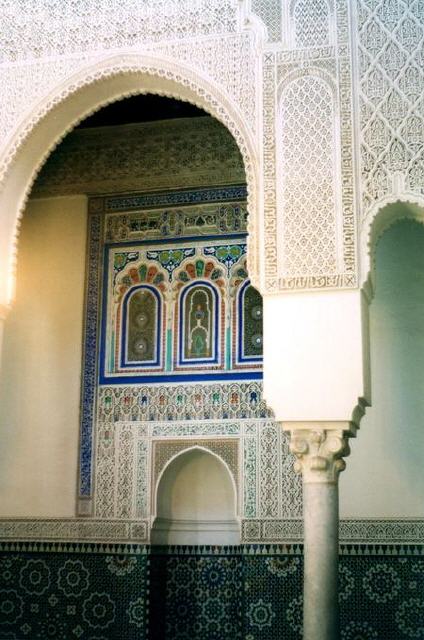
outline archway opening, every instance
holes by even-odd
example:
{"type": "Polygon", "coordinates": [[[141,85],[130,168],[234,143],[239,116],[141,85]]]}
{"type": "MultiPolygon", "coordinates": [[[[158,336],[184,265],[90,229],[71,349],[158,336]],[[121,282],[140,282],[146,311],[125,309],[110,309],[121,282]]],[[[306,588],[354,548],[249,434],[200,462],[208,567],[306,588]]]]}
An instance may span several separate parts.
{"type": "MultiPolygon", "coordinates": [[[[424,225],[412,218],[412,210],[406,205],[398,203],[385,208],[380,214],[381,219],[376,221],[382,233],[372,246],[372,254],[374,265],[375,294],[370,307],[371,369],[372,403],[361,423],[361,438],[352,445],[353,453],[341,482],[342,490],[347,493],[342,503],[346,516],[363,517],[424,517],[423,497],[424,487],[421,452],[424,448],[424,432],[423,428],[424,400],[424,225]],[[367,469],[365,476],[362,469],[367,469]]],[[[424,213],[421,209],[416,217],[421,220],[424,213]]]]}
{"type": "Polygon", "coordinates": [[[234,486],[230,473],[222,461],[204,449],[194,448],[179,455],[168,464],[158,484],[156,501],[157,509],[156,517],[151,534],[151,544],[173,545],[178,544],[200,545],[204,544],[225,545],[239,544],[240,540],[239,526],[236,515],[236,498],[234,486]]]}
{"type": "MultiPolygon", "coordinates": [[[[4,437],[2,473],[8,496],[2,503],[3,515],[13,517],[71,517],[76,514],[108,518],[142,518],[146,524],[146,539],[153,506],[149,498],[139,497],[135,476],[143,477],[150,496],[150,449],[145,462],[124,457],[127,422],[152,421],[153,409],[157,420],[225,420],[230,417],[265,417],[269,414],[261,398],[262,354],[262,306],[256,298],[239,299],[238,292],[247,281],[247,196],[245,167],[238,144],[226,127],[193,104],[151,94],[140,94],[99,110],[64,139],[47,161],[33,187],[21,228],[17,299],[6,324],[4,361],[1,372],[1,426],[4,437]],[[126,331],[123,289],[134,287],[143,292],[155,289],[160,318],[149,334],[139,313],[128,313],[126,331]],[[192,310],[182,294],[198,281],[201,291],[213,290],[213,306],[200,299],[192,310]],[[197,335],[204,324],[210,334],[202,352],[195,340],[182,354],[177,335],[197,335]],[[168,406],[157,383],[179,385],[181,380],[188,383],[187,389],[178,388],[168,406]],[[152,335],[160,344],[151,357],[134,355],[152,335]],[[87,221],[100,212],[97,241],[93,241],[87,221]],[[127,195],[138,197],[142,204],[127,206],[127,195]],[[116,345],[135,339],[117,356],[116,345]],[[129,476],[135,484],[122,501],[129,476]],[[200,395],[193,385],[207,382],[200,395]],[[115,458],[109,457],[111,439],[115,458]],[[188,392],[181,403],[180,390],[188,392]],[[75,493],[75,477],[81,479],[75,493]],[[120,471],[113,476],[114,463],[120,471]]],[[[133,429],[134,447],[139,446],[137,429],[133,429]]]]}

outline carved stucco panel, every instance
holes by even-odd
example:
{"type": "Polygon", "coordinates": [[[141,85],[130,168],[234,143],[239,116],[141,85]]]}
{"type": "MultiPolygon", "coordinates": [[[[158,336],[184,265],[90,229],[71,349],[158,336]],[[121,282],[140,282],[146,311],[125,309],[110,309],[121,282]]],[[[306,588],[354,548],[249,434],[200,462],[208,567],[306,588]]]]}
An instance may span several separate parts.
{"type": "Polygon", "coordinates": [[[364,219],[376,202],[385,198],[402,197],[406,194],[424,195],[424,157],[423,152],[424,130],[424,101],[422,95],[422,88],[424,84],[424,12],[422,2],[415,0],[409,2],[402,0],[381,1],[360,0],[356,2],[358,40],[357,45],[358,67],[361,169],[362,213],[364,219]]]}
{"type": "Polygon", "coordinates": [[[25,136],[36,124],[34,108],[44,102],[54,89],[85,66],[104,59],[110,51],[143,51],[179,59],[230,97],[251,131],[259,149],[259,139],[263,146],[263,240],[268,262],[263,267],[265,289],[269,292],[287,289],[356,286],[355,212],[354,208],[352,114],[356,102],[351,94],[351,40],[357,56],[354,81],[359,90],[357,121],[360,147],[359,185],[362,195],[362,216],[366,217],[375,203],[391,196],[423,193],[424,165],[421,146],[424,135],[424,104],[420,88],[424,82],[422,58],[424,31],[421,0],[358,0],[354,3],[338,0],[334,2],[282,2],[271,8],[261,0],[253,2],[252,9],[267,26],[269,40],[274,43],[268,52],[260,29],[254,19],[246,26],[247,7],[231,1],[167,2],[160,0],[121,6],[111,0],[104,0],[105,15],[119,17],[110,29],[111,21],[94,25],[90,9],[83,15],[73,14],[67,2],[49,4],[49,21],[39,21],[47,3],[30,3],[20,21],[16,21],[16,5],[8,0],[4,6],[1,46],[3,65],[0,70],[2,85],[8,89],[0,114],[0,136],[14,143],[4,159],[4,169],[25,136]],[[341,246],[336,247],[334,259],[343,262],[334,274],[295,277],[285,272],[278,255],[278,233],[276,229],[275,156],[275,93],[280,55],[291,56],[294,65],[304,69],[312,57],[319,66],[324,59],[336,61],[335,78],[339,91],[341,184],[342,211],[337,220],[342,236],[341,246]],[[260,132],[258,104],[263,106],[264,123],[260,132]],[[27,126],[16,139],[13,133],[24,120],[27,126]],[[312,49],[305,45],[319,25],[312,49]]]}
{"type": "MultiPolygon", "coordinates": [[[[356,239],[352,99],[348,2],[338,0],[328,15],[329,4],[322,2],[323,23],[328,24],[328,37],[323,39],[321,46],[264,53],[264,104],[263,155],[264,163],[264,238],[267,261],[264,267],[267,291],[325,288],[357,287],[356,266],[356,239]],[[302,172],[296,171],[296,157],[303,157],[302,167],[309,166],[307,184],[299,185],[302,172]],[[299,84],[297,92],[290,96],[290,82],[299,84]],[[318,93],[314,88],[318,79],[326,83],[318,93]],[[320,101],[312,115],[314,96],[320,101]],[[310,187],[315,174],[316,180],[315,188],[310,187]],[[290,120],[297,123],[290,129],[290,120]],[[312,153],[317,144],[317,153],[312,153]],[[304,94],[307,87],[308,99],[304,94]]],[[[296,33],[296,3],[291,3],[292,16],[288,39],[296,33]]],[[[304,22],[297,34],[314,28],[312,24],[304,22]]],[[[299,19],[305,20],[308,14],[301,5],[299,19]]],[[[318,3],[310,15],[319,10],[318,3]]]]}

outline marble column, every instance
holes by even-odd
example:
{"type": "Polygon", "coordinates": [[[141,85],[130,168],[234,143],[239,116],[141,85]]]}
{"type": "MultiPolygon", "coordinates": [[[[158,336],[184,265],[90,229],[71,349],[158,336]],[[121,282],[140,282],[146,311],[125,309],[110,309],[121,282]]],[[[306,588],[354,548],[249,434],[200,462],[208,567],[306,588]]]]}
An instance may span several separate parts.
{"type": "Polygon", "coordinates": [[[339,519],[338,496],[338,475],[346,467],[342,457],[349,454],[348,437],[354,435],[354,427],[349,423],[327,423],[324,427],[320,424],[303,423],[295,428],[290,427],[291,435],[290,447],[296,458],[295,469],[303,475],[304,542],[304,589],[303,640],[339,640],[338,573],[338,563],[339,543],[338,539],[339,519]]]}

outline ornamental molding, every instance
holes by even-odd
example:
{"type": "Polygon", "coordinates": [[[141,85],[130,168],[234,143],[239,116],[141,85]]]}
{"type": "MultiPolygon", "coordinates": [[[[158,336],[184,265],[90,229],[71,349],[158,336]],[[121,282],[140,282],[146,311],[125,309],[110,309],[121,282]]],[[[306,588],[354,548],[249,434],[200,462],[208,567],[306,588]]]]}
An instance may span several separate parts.
{"type": "Polygon", "coordinates": [[[189,37],[202,38],[211,34],[224,35],[240,31],[247,14],[245,1],[239,2],[232,0],[216,0],[212,3],[206,0],[145,0],[141,3],[136,0],[127,0],[124,5],[115,0],[86,0],[82,6],[66,0],[29,0],[19,14],[13,0],[5,0],[2,5],[4,25],[0,39],[0,64],[20,64],[42,59],[59,58],[81,52],[90,55],[120,48],[138,48],[166,41],[180,41],[189,37]],[[50,30],[44,27],[47,14],[50,30]]]}
{"type": "Polygon", "coordinates": [[[141,520],[116,520],[80,518],[44,518],[25,518],[19,519],[5,518],[0,520],[0,539],[6,540],[10,539],[17,540],[35,540],[46,541],[53,540],[70,541],[119,542],[130,541],[147,542],[148,536],[148,523],[141,520]]]}
{"type": "Polygon", "coordinates": [[[424,162],[422,152],[424,133],[424,116],[422,94],[424,81],[423,68],[424,22],[420,0],[397,0],[391,3],[384,0],[357,0],[355,4],[353,37],[356,60],[358,94],[359,98],[357,107],[360,153],[360,183],[362,206],[362,220],[367,217],[378,201],[395,198],[402,192],[415,194],[417,198],[423,195],[424,162]]]}
{"type": "MultiPolygon", "coordinates": [[[[354,545],[409,545],[424,550],[424,519],[420,518],[346,518],[339,521],[339,536],[342,553],[351,551],[355,553],[354,545]]],[[[287,543],[303,541],[303,520],[295,518],[277,520],[269,519],[246,519],[242,521],[242,543],[287,543]]]]}
{"type": "MultiPolygon", "coordinates": [[[[218,418],[214,420],[133,421],[103,422],[98,424],[96,437],[97,445],[97,457],[95,478],[94,511],[96,518],[113,519],[150,519],[156,515],[157,488],[163,471],[173,459],[195,448],[207,451],[219,458],[226,467],[234,486],[238,518],[287,518],[300,517],[302,510],[302,484],[293,469],[294,458],[289,451],[288,436],[270,419],[226,419],[218,418]]],[[[92,506],[91,499],[80,500],[80,515],[90,515],[92,506]]],[[[196,385],[197,389],[196,398],[200,400],[200,385],[196,385]]],[[[233,390],[240,389],[240,385],[230,385],[233,390]]],[[[192,402],[187,397],[186,402],[187,409],[192,402]]],[[[137,398],[144,396],[142,390],[137,398]]]]}
{"type": "Polygon", "coordinates": [[[267,259],[264,269],[265,289],[267,293],[297,290],[352,288],[357,287],[356,224],[353,148],[352,80],[349,2],[339,0],[331,7],[326,3],[309,2],[284,3],[284,22],[287,26],[281,50],[265,50],[263,58],[263,102],[264,112],[263,137],[264,207],[264,243],[267,259]],[[314,167],[314,181],[301,180],[303,166],[314,167]],[[317,89],[318,78],[328,86],[327,93],[317,89]],[[317,42],[321,46],[310,48],[310,41],[317,42]],[[318,29],[318,38],[310,37],[318,29]]]}
{"type": "MultiPolygon", "coordinates": [[[[120,549],[122,553],[131,552],[136,544],[138,549],[144,549],[154,553],[156,546],[140,546],[148,544],[148,521],[136,520],[77,518],[0,518],[0,548],[13,550],[24,549],[23,545],[27,544],[26,550],[61,550],[53,545],[63,543],[63,550],[68,550],[71,543],[80,543],[76,551],[81,551],[87,544],[87,551],[110,553],[110,545],[121,544],[120,549]]],[[[340,554],[369,555],[372,545],[372,555],[395,555],[400,552],[404,555],[424,554],[424,518],[394,518],[390,519],[376,518],[348,518],[339,521],[340,554]]],[[[303,538],[303,521],[297,518],[283,520],[263,519],[241,519],[242,542],[240,547],[232,547],[253,551],[257,544],[261,548],[271,544],[295,546],[301,554],[303,538]]],[[[228,548],[216,547],[219,552],[228,548]]]]}

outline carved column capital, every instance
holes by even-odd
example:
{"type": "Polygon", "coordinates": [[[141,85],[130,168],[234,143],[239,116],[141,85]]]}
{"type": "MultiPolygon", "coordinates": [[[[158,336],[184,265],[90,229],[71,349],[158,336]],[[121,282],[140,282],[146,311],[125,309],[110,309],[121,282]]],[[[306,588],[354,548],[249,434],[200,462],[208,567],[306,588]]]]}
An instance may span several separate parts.
{"type": "Polygon", "coordinates": [[[322,428],[319,423],[308,428],[290,428],[291,435],[290,450],[296,456],[295,471],[302,474],[305,483],[336,483],[338,479],[338,474],[345,469],[346,464],[342,457],[348,456],[350,452],[348,439],[355,434],[353,428],[322,428]]]}

